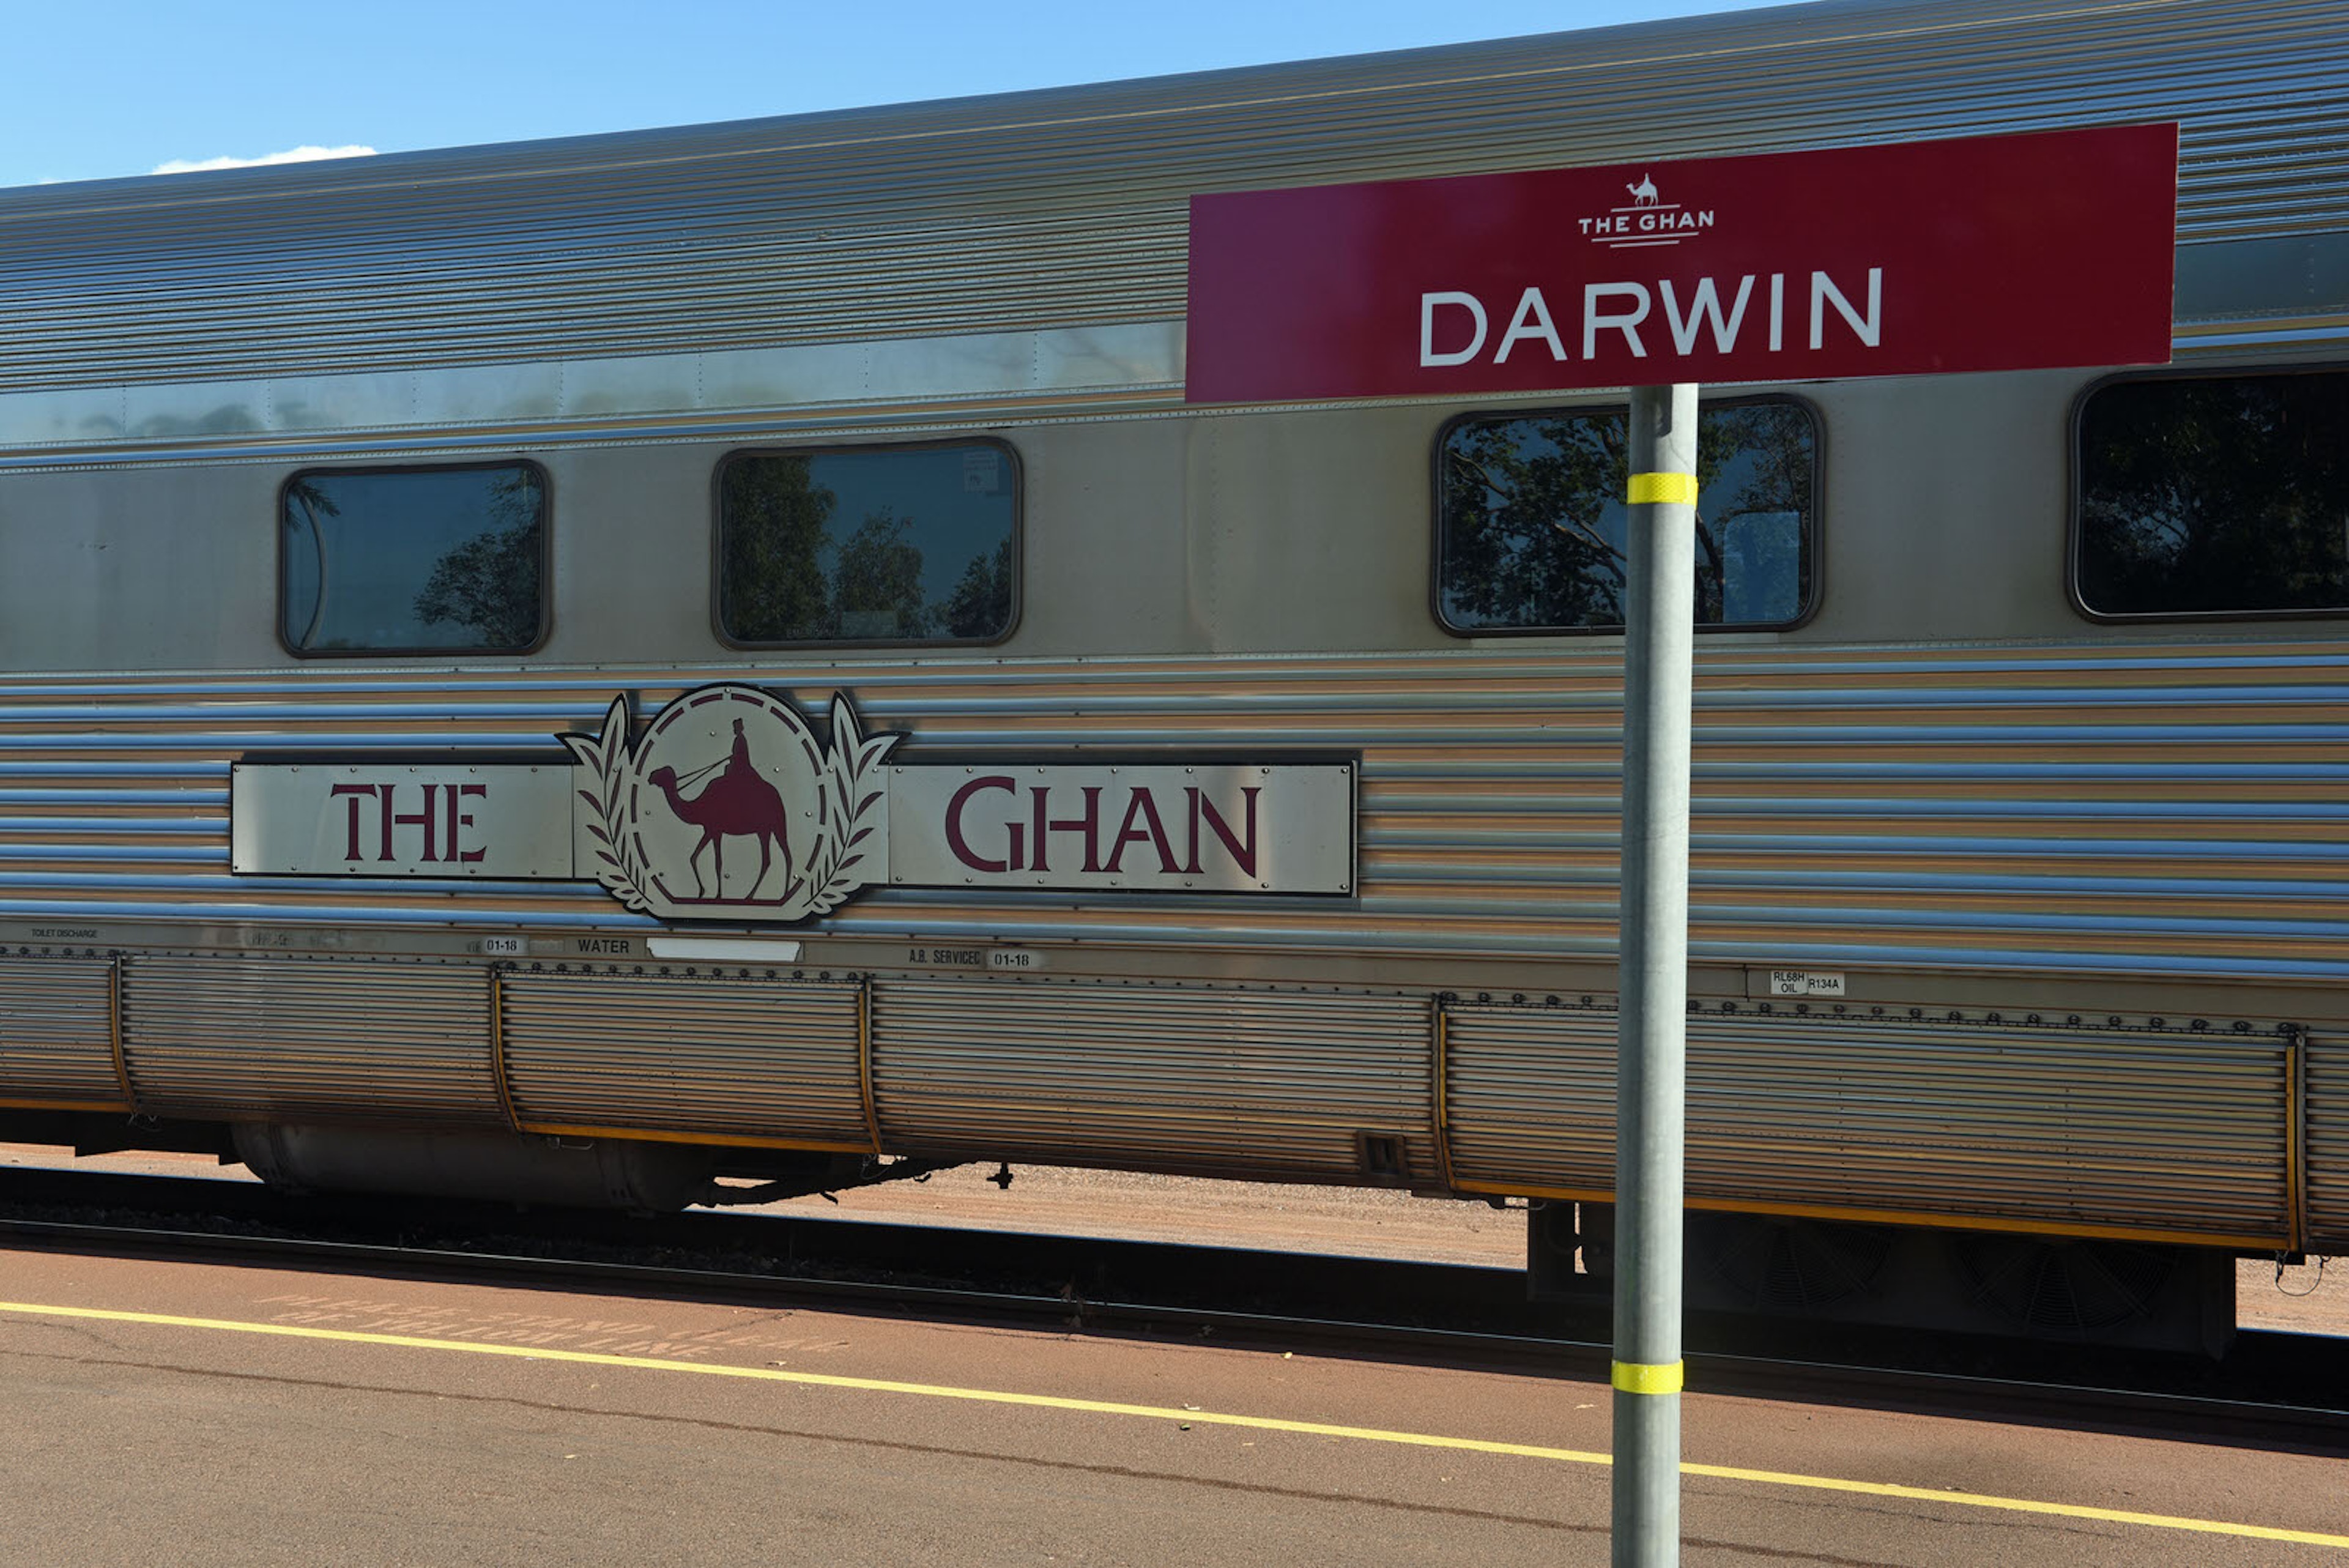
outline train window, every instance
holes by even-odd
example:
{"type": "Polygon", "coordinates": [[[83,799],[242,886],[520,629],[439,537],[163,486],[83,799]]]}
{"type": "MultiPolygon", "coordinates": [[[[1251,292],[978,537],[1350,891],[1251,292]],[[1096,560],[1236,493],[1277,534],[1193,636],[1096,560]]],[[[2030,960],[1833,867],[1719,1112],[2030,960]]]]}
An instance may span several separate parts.
{"type": "Polygon", "coordinates": [[[735,453],[719,468],[718,614],[722,635],[740,644],[991,642],[1009,635],[1014,617],[1019,477],[1016,455],[999,441],[946,444],[735,453]]]}
{"type": "Polygon", "coordinates": [[[450,651],[516,652],[535,647],[546,634],[546,483],[536,464],[514,462],[456,467],[313,471],[297,473],[282,487],[279,508],[281,637],[288,649],[303,655],[373,655],[450,651]]]}
{"type": "MultiPolygon", "coordinates": [[[[1464,418],[1447,426],[1438,443],[1436,609],[1446,628],[1464,633],[1619,629],[1624,622],[1629,414],[1620,408],[1545,410],[1464,418]]],[[[1767,628],[1792,625],[1807,614],[1812,597],[1817,441],[1815,416],[1806,405],[1785,398],[1707,403],[1700,412],[1696,621],[1704,626],[1767,628]]]]}
{"type": "Polygon", "coordinates": [[[2082,609],[2097,617],[2247,617],[2267,614],[2349,613],[2349,371],[2305,371],[2230,376],[2164,377],[2102,384],[2082,400],[2077,417],[2078,492],[2073,536],[2073,589],[2082,609]]]}

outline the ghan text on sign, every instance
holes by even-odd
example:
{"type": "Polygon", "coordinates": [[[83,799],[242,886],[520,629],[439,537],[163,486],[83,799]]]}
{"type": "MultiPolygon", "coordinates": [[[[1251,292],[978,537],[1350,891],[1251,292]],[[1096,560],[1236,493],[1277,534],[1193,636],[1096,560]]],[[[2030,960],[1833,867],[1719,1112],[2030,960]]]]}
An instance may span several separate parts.
{"type": "Polygon", "coordinates": [[[1004,755],[983,763],[902,764],[888,759],[905,735],[864,732],[845,695],[835,692],[828,734],[819,735],[790,701],[761,688],[724,681],[681,693],[640,728],[616,700],[599,730],[562,735],[570,761],[529,764],[456,757],[429,763],[249,757],[232,766],[232,870],[241,876],[596,881],[628,909],[665,919],[793,924],[828,912],[870,888],[898,887],[1079,889],[1105,894],[1224,893],[1350,895],[1355,880],[1356,764],[1350,760],[1253,763],[1210,756],[1142,764],[1004,755]]]}

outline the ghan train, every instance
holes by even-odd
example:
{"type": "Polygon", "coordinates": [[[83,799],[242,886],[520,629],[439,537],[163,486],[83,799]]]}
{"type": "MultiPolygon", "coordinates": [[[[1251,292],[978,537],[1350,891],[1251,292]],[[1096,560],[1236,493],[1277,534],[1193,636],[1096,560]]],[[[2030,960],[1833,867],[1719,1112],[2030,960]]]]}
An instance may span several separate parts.
{"type": "Polygon", "coordinates": [[[0,1138],[222,1150],[285,1183],[676,1205],[727,1173],[824,1188],[958,1158],[1125,1168],[1539,1199],[1536,1283],[1571,1289],[1575,1231],[1601,1267],[1611,1159],[1620,719],[1619,395],[1193,408],[1183,398],[1186,201],[1202,192],[2157,121],[2180,126],[2174,367],[1733,387],[1707,401],[1695,716],[1688,1168],[1693,1300],[2181,1341],[2220,1321],[2235,1256],[2349,1250],[2349,44],[2336,0],[1833,0],[1729,16],[1268,68],[667,131],[0,192],[0,1138]]]}

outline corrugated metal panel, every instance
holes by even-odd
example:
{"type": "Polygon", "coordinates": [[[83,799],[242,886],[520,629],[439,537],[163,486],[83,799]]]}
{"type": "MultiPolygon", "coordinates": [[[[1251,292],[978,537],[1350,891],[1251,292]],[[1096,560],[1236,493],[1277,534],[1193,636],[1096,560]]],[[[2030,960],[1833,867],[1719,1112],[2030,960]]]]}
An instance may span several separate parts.
{"type": "MultiPolygon", "coordinates": [[[[1779,967],[1891,966],[2271,981],[2349,979],[2349,809],[2337,786],[2349,760],[2349,645],[2314,639],[2267,644],[2159,642],[1954,648],[1701,646],[1696,686],[1692,937],[1696,960],[1779,967]]],[[[792,694],[820,713],[836,685],[855,693],[867,732],[907,732],[904,753],[1204,747],[1226,753],[1326,746],[1361,753],[1359,898],[1036,899],[944,891],[876,890],[825,918],[823,931],[849,935],[1588,959],[1614,959],[1620,760],[1620,653],[1592,643],[1533,650],[1316,657],[831,664],[792,694]]],[[[227,758],[245,749],[545,748],[557,732],[595,730],[616,686],[640,689],[647,714],[680,687],[740,670],[676,671],[657,687],[612,671],[552,667],[526,671],[144,678],[16,677],[0,711],[0,918],[643,927],[593,885],[233,877],[228,871],[227,758]]]]}
{"type": "Polygon", "coordinates": [[[2302,1106],[2306,1189],[2307,1249],[2336,1257],[2349,1252],[2349,1036],[2335,1029],[2313,1033],[2304,1040],[2304,1090],[2302,1106]]]}
{"type": "Polygon", "coordinates": [[[113,965],[111,960],[35,958],[0,955],[0,1100],[115,1107],[125,1103],[113,1053],[113,965]]]}
{"type": "Polygon", "coordinates": [[[525,1126],[570,1126],[796,1139],[868,1147],[859,1061],[860,987],[767,979],[517,971],[500,976],[504,1064],[516,1117],[525,1126]]]}
{"type": "Polygon", "coordinates": [[[1362,1132],[1400,1137],[1412,1178],[1433,1182],[1431,1004],[1420,998],[975,979],[967,981],[875,981],[872,1006],[875,1093],[885,1141],[893,1148],[967,1152],[1069,1163],[1306,1178],[1360,1178],[1362,1132]]]}
{"type": "Polygon", "coordinates": [[[489,971],[481,967],[342,958],[140,956],[124,961],[121,986],[123,1046],[140,1108],[161,1113],[295,1120],[406,1121],[423,1118],[459,1124],[504,1124],[491,1069],[489,971]]]}
{"type": "Polygon", "coordinates": [[[1613,1012],[1448,1003],[1444,1005],[1445,1134],[1452,1178],[1473,1186],[1512,1183],[1600,1194],[1613,1188],[1617,1017],[1613,1012]]]}
{"type": "Polygon", "coordinates": [[[2180,236],[2196,241],[2349,228],[2349,134],[2338,111],[2349,53],[2336,0],[1908,0],[1899,4],[1832,4],[1437,49],[943,103],[329,164],[13,191],[0,197],[0,299],[11,326],[0,386],[28,388],[388,368],[1167,319],[1185,309],[1185,201],[1192,192],[1552,165],[1667,159],[2163,118],[2184,121],[2180,236]]]}
{"type": "MultiPolygon", "coordinates": [[[[2280,1241],[2288,1234],[2286,1077],[2292,1044],[2282,1033],[2089,1027],[1744,1013],[1689,1018],[1687,1186],[1691,1199],[1899,1213],[1996,1217],[2057,1227],[2126,1227],[2280,1241]]],[[[1459,1006],[1446,1008],[1448,1101],[1454,1175],[1463,1181],[1603,1191],[1613,1188],[1615,1016],[1608,1012],[1459,1006]]]]}

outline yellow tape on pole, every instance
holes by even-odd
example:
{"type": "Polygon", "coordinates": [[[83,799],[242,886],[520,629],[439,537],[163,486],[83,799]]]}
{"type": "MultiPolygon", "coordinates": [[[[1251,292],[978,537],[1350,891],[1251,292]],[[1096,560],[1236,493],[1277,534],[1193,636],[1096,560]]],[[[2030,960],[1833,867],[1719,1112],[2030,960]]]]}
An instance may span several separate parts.
{"type": "Polygon", "coordinates": [[[1684,1380],[1684,1362],[1659,1366],[1613,1362],[1611,1386],[1617,1390],[1636,1395],[1676,1395],[1682,1391],[1684,1380]]]}
{"type": "Polygon", "coordinates": [[[1698,499],[1698,485],[1694,475],[1689,473],[1647,472],[1630,475],[1627,499],[1632,504],[1680,503],[1694,505],[1698,499]]]}

